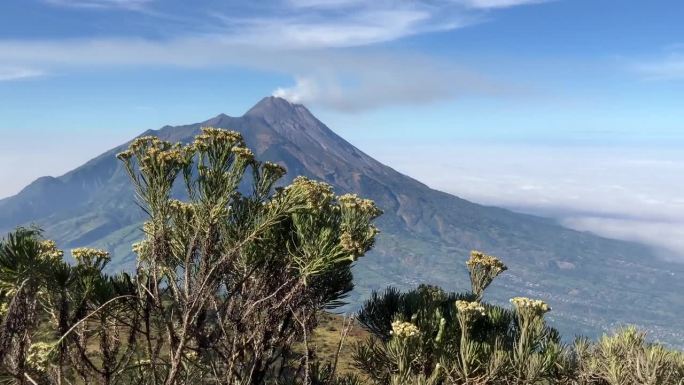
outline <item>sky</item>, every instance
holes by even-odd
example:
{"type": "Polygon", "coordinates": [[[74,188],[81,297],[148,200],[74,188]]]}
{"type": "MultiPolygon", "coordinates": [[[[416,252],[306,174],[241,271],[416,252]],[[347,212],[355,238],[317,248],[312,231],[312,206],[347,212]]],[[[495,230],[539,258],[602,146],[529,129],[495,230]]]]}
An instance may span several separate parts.
{"type": "Polygon", "coordinates": [[[199,122],[221,113],[240,115],[265,95],[276,95],[307,106],[327,125],[368,154],[436,188],[479,202],[552,217],[573,228],[662,246],[663,257],[684,261],[684,25],[684,3],[680,0],[297,0],[255,1],[212,0],[3,0],[0,4],[0,183],[0,197],[12,195],[39,176],[63,173],[146,130],[167,125],[199,122]]]}

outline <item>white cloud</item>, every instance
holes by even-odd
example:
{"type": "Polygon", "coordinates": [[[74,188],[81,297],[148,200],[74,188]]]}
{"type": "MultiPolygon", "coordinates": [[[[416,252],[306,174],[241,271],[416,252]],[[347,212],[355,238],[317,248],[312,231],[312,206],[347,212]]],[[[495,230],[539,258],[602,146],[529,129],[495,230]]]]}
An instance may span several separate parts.
{"type": "Polygon", "coordinates": [[[103,68],[129,66],[174,66],[202,68],[228,66],[238,66],[291,75],[298,80],[293,87],[279,89],[278,93],[291,99],[345,111],[355,111],[389,105],[427,103],[469,94],[497,94],[508,91],[509,86],[497,83],[476,72],[462,69],[452,63],[443,63],[418,55],[347,50],[322,49],[312,50],[279,50],[248,47],[238,42],[211,37],[204,37],[160,42],[145,40],[113,40],[109,39],[30,42],[12,41],[0,41],[0,62],[20,62],[29,65],[40,65],[52,71],[99,67],[103,68]]]}
{"type": "Polygon", "coordinates": [[[465,27],[479,21],[479,17],[464,11],[462,7],[457,7],[444,3],[438,6],[429,6],[422,2],[360,2],[349,0],[336,0],[331,3],[326,3],[315,0],[297,0],[297,5],[291,8],[266,10],[258,17],[237,17],[229,13],[213,12],[212,16],[223,25],[213,32],[220,34],[223,40],[261,48],[278,49],[305,49],[355,47],[387,42],[423,33],[452,30],[465,27]]]}
{"type": "Polygon", "coordinates": [[[306,21],[295,18],[282,20],[264,19],[242,20],[239,25],[233,26],[236,33],[232,36],[225,36],[224,40],[260,47],[274,48],[307,49],[338,47],[354,47],[395,40],[404,37],[431,30],[443,30],[456,28],[461,24],[433,24],[429,23],[432,19],[429,13],[418,10],[376,10],[340,20],[334,20],[306,21]]]}
{"type": "Polygon", "coordinates": [[[140,10],[147,4],[152,2],[154,0],[45,0],[46,3],[57,6],[80,8],[103,9],[115,9],[136,10],[140,10]]]}
{"type": "MultiPolygon", "coordinates": [[[[238,66],[291,75],[297,81],[294,86],[279,88],[276,92],[294,100],[350,111],[393,104],[426,103],[472,92],[483,93],[499,92],[502,87],[471,71],[466,71],[451,63],[442,63],[414,55],[370,54],[360,47],[393,41],[418,34],[458,29],[481,21],[481,12],[473,11],[471,7],[502,7],[503,1],[465,5],[459,0],[406,1],[400,0],[363,1],[357,0],[282,0],[275,2],[216,5],[208,10],[191,3],[179,2],[172,10],[167,3],[148,0],[44,0],[54,5],[85,8],[140,10],[133,17],[143,17],[146,25],[155,24],[155,32],[161,30],[174,31],[174,35],[156,39],[132,38],[100,38],[21,40],[0,40],[0,63],[19,68],[31,68],[38,72],[67,71],[75,69],[168,66],[195,68],[238,66]],[[178,25],[190,26],[178,33],[178,25]]],[[[122,31],[109,31],[113,37],[122,31]]]]}
{"type": "MultiPolygon", "coordinates": [[[[308,100],[316,99],[320,98],[321,90],[317,83],[313,79],[298,77],[296,80],[296,85],[290,88],[285,88],[279,87],[273,92],[273,96],[280,97],[288,100],[292,103],[304,103],[308,100]]],[[[333,89],[329,89],[328,93],[335,93],[333,89]]]]}
{"type": "Polygon", "coordinates": [[[362,4],[367,3],[367,0],[288,0],[289,4],[295,7],[306,8],[337,8],[344,7],[357,6],[362,4]]]}
{"type": "Polygon", "coordinates": [[[684,80],[684,54],[673,54],[661,59],[648,61],[636,64],[632,67],[639,73],[647,79],[654,80],[684,80]]]}
{"type": "MultiPolygon", "coordinates": [[[[417,1],[393,0],[364,1],[360,0],[282,0],[271,2],[213,4],[209,7],[203,7],[193,2],[168,3],[150,0],[42,0],[52,5],[80,8],[140,10],[148,19],[140,20],[156,34],[161,30],[167,30],[177,37],[190,37],[194,35],[211,34],[216,38],[253,47],[284,49],[305,49],[339,47],[354,47],[391,41],[419,34],[457,29],[482,21],[484,16],[477,9],[501,8],[541,2],[540,0],[421,0],[417,1]],[[185,35],[177,33],[179,24],[184,26],[185,35]]],[[[107,32],[111,37],[125,31],[127,23],[120,23],[107,32]]]]}
{"type": "Polygon", "coordinates": [[[549,1],[550,0],[461,0],[462,3],[472,8],[485,9],[505,8],[523,5],[537,4],[549,1]]]}
{"type": "Polygon", "coordinates": [[[45,72],[29,68],[10,67],[6,67],[0,66],[0,81],[8,81],[24,79],[38,77],[44,75],[45,72]]]}
{"type": "Polygon", "coordinates": [[[601,217],[581,216],[564,218],[560,222],[566,226],[574,229],[591,232],[609,238],[638,242],[643,244],[650,245],[665,259],[680,261],[684,258],[684,221],[677,222],[667,221],[607,218],[601,217]]]}
{"type": "Polygon", "coordinates": [[[422,146],[413,144],[409,150],[394,145],[384,150],[377,148],[371,155],[403,172],[413,176],[433,187],[479,203],[509,208],[519,211],[556,218],[567,226],[612,238],[641,242],[654,247],[666,258],[684,261],[684,178],[684,155],[677,150],[638,148],[595,148],[478,144],[463,143],[422,146]],[[404,156],[410,151],[411,157],[404,156]]]}
{"type": "Polygon", "coordinates": [[[346,54],[311,58],[307,76],[296,76],[296,83],[290,87],[276,89],[273,95],[283,97],[293,102],[323,106],[341,111],[352,112],[390,105],[419,105],[454,98],[463,95],[497,95],[510,92],[511,86],[505,84],[494,82],[477,73],[417,56],[399,55],[378,55],[346,54]]]}

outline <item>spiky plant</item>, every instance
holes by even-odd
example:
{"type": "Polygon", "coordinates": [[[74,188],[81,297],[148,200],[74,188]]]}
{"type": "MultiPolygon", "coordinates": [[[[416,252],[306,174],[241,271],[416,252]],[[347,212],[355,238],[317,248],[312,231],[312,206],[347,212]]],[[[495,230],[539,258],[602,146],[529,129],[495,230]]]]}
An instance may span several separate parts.
{"type": "MultiPolygon", "coordinates": [[[[11,347],[0,354],[0,372],[13,383],[37,382],[47,384],[64,384],[79,379],[86,383],[114,384],[122,379],[120,370],[134,347],[133,343],[121,344],[119,339],[122,329],[117,320],[133,314],[130,307],[123,309],[127,301],[117,301],[135,294],[131,289],[133,285],[127,276],[109,277],[102,272],[108,260],[107,252],[93,249],[74,249],[73,254],[77,263],[70,265],[62,260],[63,254],[52,241],[42,239],[39,230],[19,228],[0,244],[0,279],[3,295],[0,299],[3,304],[9,304],[3,315],[3,339],[11,347]]],[[[135,327],[126,326],[126,331],[134,331],[135,327]]]]}
{"type": "Polygon", "coordinates": [[[61,257],[53,248],[53,244],[42,242],[40,238],[40,230],[32,228],[19,228],[0,243],[0,318],[0,371],[5,376],[21,384],[36,373],[30,366],[31,361],[43,361],[48,357],[43,346],[34,346],[33,343],[37,333],[37,325],[40,320],[39,301],[41,290],[45,289],[51,273],[54,260],[61,257]]]}
{"type": "Polygon", "coordinates": [[[54,243],[42,241],[37,230],[19,229],[0,244],[0,309],[3,318],[0,339],[0,374],[20,383],[30,380],[42,383],[161,384],[261,384],[279,382],[302,382],[355,383],[355,379],[336,376],[335,369],[315,372],[314,352],[306,344],[316,323],[319,310],[339,306],[352,286],[351,265],[373,245],[377,230],[371,223],[381,212],[373,202],[351,194],[336,196],[329,185],[300,177],[285,187],[277,187],[286,170],[277,164],[257,161],[238,132],[205,127],[192,143],[182,146],[151,137],[140,137],[118,156],[131,178],[139,204],[149,216],[143,227],[145,238],[132,247],[138,256],[136,275],[108,276],[103,272],[110,258],[103,250],[83,248],[73,249],[74,265],[66,264],[54,243]],[[184,201],[174,199],[172,192],[185,185],[184,201]],[[294,349],[302,341],[305,352],[294,349]]]}
{"type": "Polygon", "coordinates": [[[467,263],[471,276],[471,293],[448,294],[436,288],[422,286],[413,292],[401,293],[389,288],[383,296],[375,293],[359,313],[359,320],[375,336],[356,348],[355,363],[375,384],[393,384],[400,378],[408,383],[454,384],[533,384],[558,381],[562,378],[559,370],[564,364],[566,353],[560,344],[558,334],[544,323],[543,316],[550,308],[541,301],[518,298],[513,300],[514,311],[480,302],[486,288],[506,267],[495,257],[474,251],[467,263]],[[412,341],[410,348],[403,348],[406,342],[386,330],[395,324],[386,321],[390,319],[409,320],[421,331],[412,341]]]}
{"type": "Polygon", "coordinates": [[[578,384],[604,385],[678,385],[684,384],[684,353],[667,349],[661,345],[648,342],[644,333],[631,326],[620,329],[611,335],[605,335],[594,343],[584,338],[576,340],[574,346],[574,352],[576,363],[576,378],[578,384]]]}

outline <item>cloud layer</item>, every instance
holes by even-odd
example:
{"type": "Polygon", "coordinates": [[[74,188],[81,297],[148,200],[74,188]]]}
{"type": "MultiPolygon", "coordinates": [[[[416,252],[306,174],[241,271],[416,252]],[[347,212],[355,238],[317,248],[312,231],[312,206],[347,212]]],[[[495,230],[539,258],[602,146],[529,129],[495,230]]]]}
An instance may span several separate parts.
{"type": "Polygon", "coordinates": [[[62,39],[0,40],[0,62],[15,70],[0,69],[0,81],[75,70],[164,66],[190,68],[243,67],[292,76],[294,84],[284,84],[273,92],[294,101],[323,106],[344,111],[356,111],[390,105],[433,102],[471,93],[480,94],[498,93],[509,86],[494,82],[476,71],[464,69],[453,63],[406,53],[399,54],[387,49],[375,48],[372,54],[362,47],[390,42],[414,35],[459,29],[482,21],[485,10],[539,2],[535,0],[447,0],[425,1],[385,0],[371,2],[356,0],[282,0],[273,2],[218,5],[204,9],[188,2],[165,2],[150,0],[43,0],[50,7],[78,8],[80,12],[95,12],[102,17],[126,17],[136,22],[110,24],[122,29],[109,31],[109,37],[89,37],[62,39]],[[139,33],[134,37],[125,29],[127,25],[154,25],[155,30],[174,31],[164,36],[152,38],[139,33]],[[102,12],[109,9],[131,11],[123,16],[118,12],[102,12]]]}
{"type": "Polygon", "coordinates": [[[46,4],[57,6],[80,8],[107,9],[141,10],[143,9],[145,5],[149,5],[153,0],[44,0],[46,4]]]}
{"type": "Polygon", "coordinates": [[[626,149],[498,145],[476,144],[450,145],[412,146],[410,159],[395,155],[407,153],[396,147],[377,152],[378,158],[438,189],[484,204],[507,207],[519,211],[556,218],[566,226],[612,238],[641,242],[653,246],[663,257],[684,262],[684,179],[684,155],[676,150],[652,150],[641,148],[626,149]]]}
{"type": "Polygon", "coordinates": [[[536,4],[546,2],[550,0],[463,0],[462,2],[467,5],[473,8],[488,9],[505,8],[522,5],[536,4]]]}
{"type": "Polygon", "coordinates": [[[44,75],[44,71],[36,70],[31,68],[27,68],[11,67],[0,66],[0,81],[10,81],[38,77],[44,75]]]}
{"type": "Polygon", "coordinates": [[[422,104],[469,94],[494,95],[508,92],[514,87],[493,80],[476,72],[460,68],[452,63],[444,63],[419,55],[400,54],[389,51],[373,53],[356,50],[335,50],[331,49],[274,51],[269,49],[249,47],[239,43],[208,37],[202,37],[159,42],[144,40],[118,39],[102,39],[22,42],[18,41],[0,41],[0,62],[18,62],[55,71],[99,67],[178,66],[192,68],[205,68],[227,66],[237,66],[291,75],[295,80],[294,85],[277,89],[275,93],[296,102],[322,106],[344,111],[354,111],[407,103],[422,104]]]}

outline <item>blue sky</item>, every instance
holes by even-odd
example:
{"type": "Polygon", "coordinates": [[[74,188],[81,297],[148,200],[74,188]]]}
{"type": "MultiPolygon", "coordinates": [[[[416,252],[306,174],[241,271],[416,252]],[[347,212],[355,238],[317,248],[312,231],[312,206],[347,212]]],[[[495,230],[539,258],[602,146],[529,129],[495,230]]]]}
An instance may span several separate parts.
{"type": "Polygon", "coordinates": [[[284,0],[267,2],[148,0],[5,0],[0,7],[0,130],[111,131],[128,130],[130,134],[149,127],[205,118],[221,112],[239,114],[261,97],[275,92],[309,105],[337,130],[355,130],[353,137],[378,136],[377,126],[400,126],[397,135],[413,141],[412,127],[420,124],[427,141],[443,137],[535,141],[615,141],[644,140],[667,143],[682,136],[679,113],[684,82],[684,4],[680,1],[567,0],[547,1],[521,0],[436,0],[428,1],[284,0]],[[358,128],[334,126],[352,116],[358,128]]]}
{"type": "Polygon", "coordinates": [[[659,234],[674,221],[681,224],[673,238],[684,236],[684,155],[680,154],[684,139],[684,4],[681,0],[409,0],[289,0],[267,1],[106,0],[5,0],[0,3],[0,151],[0,196],[11,195],[40,175],[58,175],[149,128],[201,121],[222,112],[239,116],[263,96],[275,94],[306,105],[329,126],[363,150],[433,186],[481,202],[558,215],[569,225],[626,238],[645,233],[659,234]],[[629,219],[627,224],[601,222],[601,218],[611,221],[629,219]]]}

